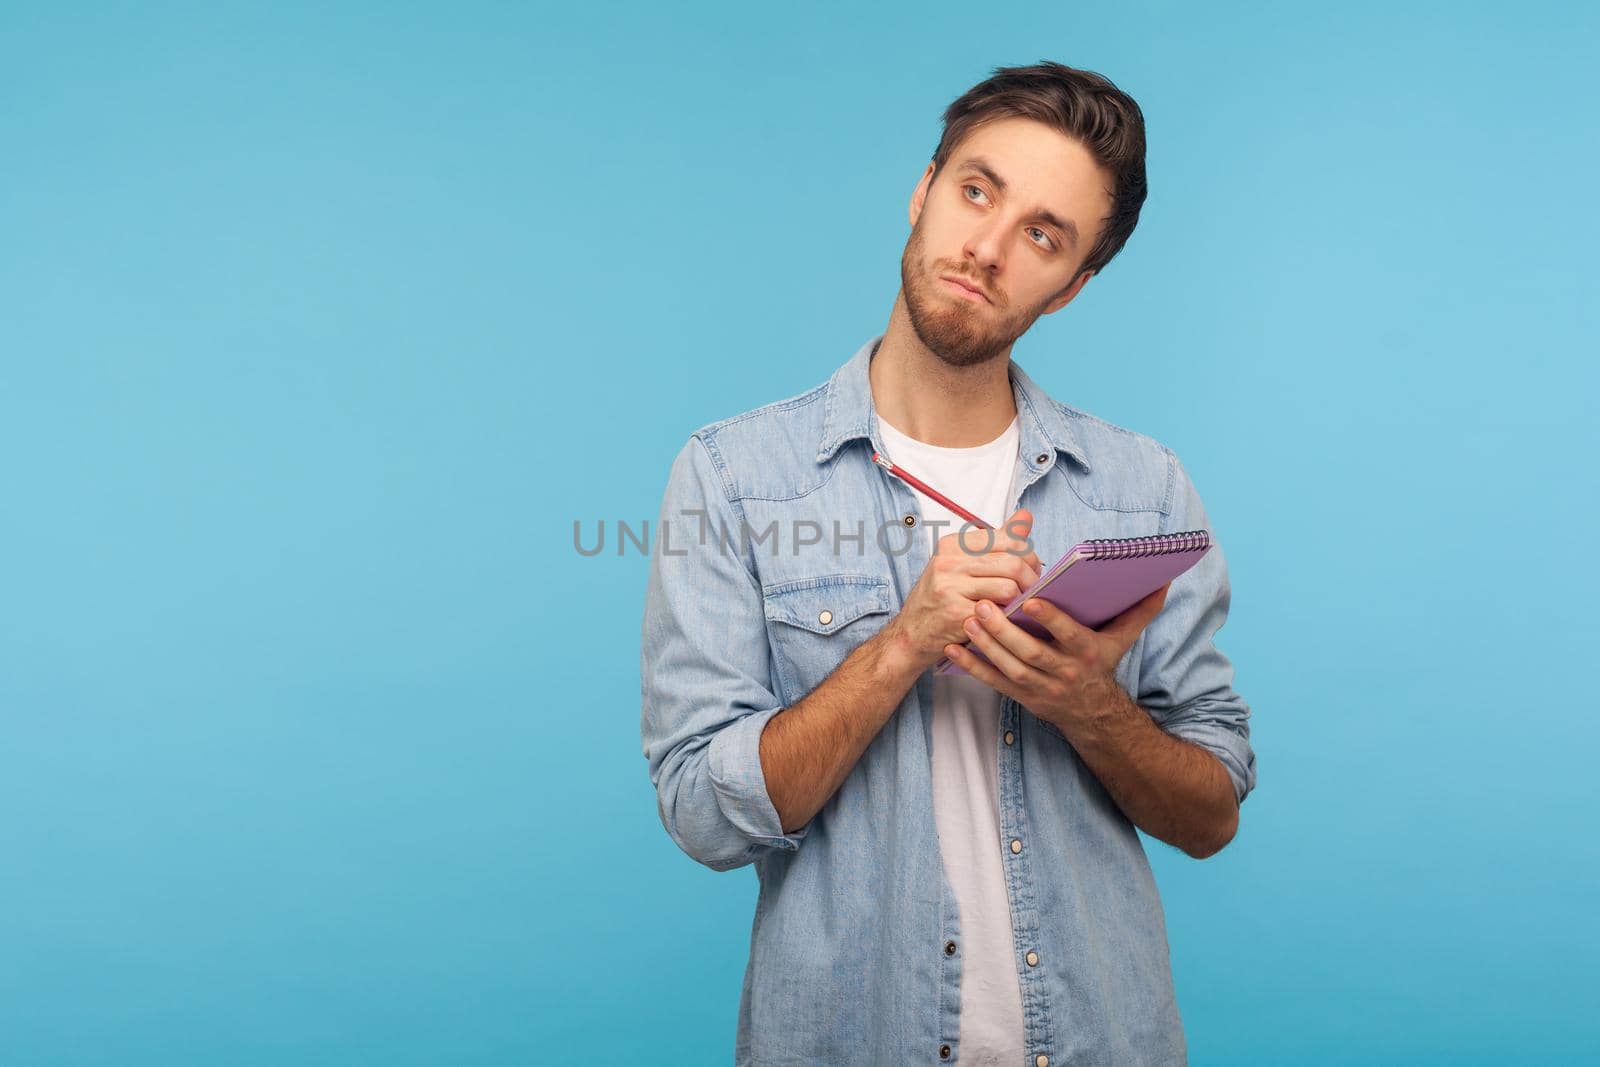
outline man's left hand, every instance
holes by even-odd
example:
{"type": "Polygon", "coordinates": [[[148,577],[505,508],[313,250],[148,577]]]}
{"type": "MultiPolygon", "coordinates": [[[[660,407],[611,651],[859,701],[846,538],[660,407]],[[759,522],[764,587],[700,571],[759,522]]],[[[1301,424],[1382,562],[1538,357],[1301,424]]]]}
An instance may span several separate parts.
{"type": "Polygon", "coordinates": [[[1116,705],[1112,699],[1116,694],[1115,668],[1146,626],[1163,608],[1170,581],[1097,630],[1088,629],[1043,597],[1030,597],[1020,609],[1049,630],[1054,642],[1038,639],[1005,617],[1001,610],[989,600],[979,601],[978,614],[965,623],[972,642],[994,665],[986,664],[962,645],[947,645],[944,652],[968,674],[1017,701],[1038,717],[1054,724],[1070,738],[1116,705]]]}

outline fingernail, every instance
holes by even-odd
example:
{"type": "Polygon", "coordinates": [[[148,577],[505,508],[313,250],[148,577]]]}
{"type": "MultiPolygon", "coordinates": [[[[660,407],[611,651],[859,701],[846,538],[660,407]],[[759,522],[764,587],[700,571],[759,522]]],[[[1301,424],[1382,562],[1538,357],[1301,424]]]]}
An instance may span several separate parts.
{"type": "Polygon", "coordinates": [[[988,618],[991,613],[991,608],[987,601],[980,602],[977,608],[977,612],[981,617],[988,618]]]}

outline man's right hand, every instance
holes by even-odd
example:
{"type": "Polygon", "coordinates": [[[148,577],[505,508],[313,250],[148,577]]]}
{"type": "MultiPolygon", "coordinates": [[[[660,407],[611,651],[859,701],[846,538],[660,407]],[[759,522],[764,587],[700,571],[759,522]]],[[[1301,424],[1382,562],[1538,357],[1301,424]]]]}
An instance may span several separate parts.
{"type": "Polygon", "coordinates": [[[977,602],[986,599],[1002,607],[1035,581],[1040,573],[1040,562],[1028,543],[1032,517],[1028,509],[1017,509],[998,530],[967,529],[939,538],[933,555],[897,615],[884,629],[893,632],[893,642],[908,653],[921,671],[943,659],[945,645],[970,640],[963,627],[967,619],[975,616],[977,602]]]}

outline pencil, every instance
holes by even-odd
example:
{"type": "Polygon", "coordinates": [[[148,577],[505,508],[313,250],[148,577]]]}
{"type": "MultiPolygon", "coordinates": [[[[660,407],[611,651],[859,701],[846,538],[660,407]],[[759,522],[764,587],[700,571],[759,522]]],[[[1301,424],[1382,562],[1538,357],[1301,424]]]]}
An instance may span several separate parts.
{"type": "Polygon", "coordinates": [[[992,529],[989,525],[973,513],[962,507],[878,453],[874,450],[871,460],[892,475],[901,479],[918,491],[936,501],[951,511],[973,523],[980,529],[992,529]]]}

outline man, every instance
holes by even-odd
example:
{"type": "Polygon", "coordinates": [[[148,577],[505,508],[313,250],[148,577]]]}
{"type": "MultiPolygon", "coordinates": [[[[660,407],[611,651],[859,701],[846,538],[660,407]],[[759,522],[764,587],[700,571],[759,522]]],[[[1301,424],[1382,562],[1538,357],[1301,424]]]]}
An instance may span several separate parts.
{"type": "Polygon", "coordinates": [[[1096,632],[1047,605],[1035,616],[1054,636],[1042,643],[996,612],[1077,541],[1210,528],[1200,499],[1177,456],[1158,442],[1052,400],[1009,358],[1013,343],[1041,316],[1064,308],[1127,241],[1145,196],[1143,119],[1137,104],[1097,74],[1047,63],[998,70],[946,110],[944,136],[910,200],[911,229],[889,325],[816,389],[698,429],[672,463],[651,565],[642,636],[642,740],[665,829],[687,854],[717,871],[754,863],[760,888],[738,1016],[737,1064],[1173,1064],[1187,1060],[1161,907],[1137,828],[1202,859],[1228,844],[1255,776],[1246,705],[1232,689],[1233,667],[1212,643],[1228,612],[1229,586],[1221,548],[1096,632]],[[877,450],[999,529],[985,533],[873,464],[877,450]],[[935,676],[930,668],[950,653],[971,676],[935,676]],[[986,652],[993,668],[963,652],[967,641],[986,652]]]}

